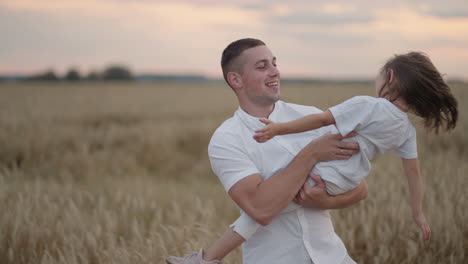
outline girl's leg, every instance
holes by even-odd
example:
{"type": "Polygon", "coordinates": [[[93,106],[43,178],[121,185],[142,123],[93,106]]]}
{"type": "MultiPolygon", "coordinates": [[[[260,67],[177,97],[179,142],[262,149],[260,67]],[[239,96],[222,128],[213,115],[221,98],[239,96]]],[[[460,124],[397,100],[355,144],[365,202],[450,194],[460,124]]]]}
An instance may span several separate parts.
{"type": "Polygon", "coordinates": [[[338,195],[346,192],[350,190],[351,189],[347,189],[343,188],[337,184],[333,182],[325,180],[324,181],[327,193],[331,195],[338,195]]]}
{"type": "Polygon", "coordinates": [[[203,255],[203,259],[207,261],[217,260],[221,260],[232,251],[242,244],[246,240],[231,228],[228,228],[222,236],[218,240],[214,242],[215,243],[206,250],[203,255]]]}
{"type": "Polygon", "coordinates": [[[204,255],[204,260],[221,260],[228,254],[236,248],[253,235],[260,226],[258,223],[249,216],[246,213],[242,212],[240,217],[232,224],[230,226],[222,236],[210,247],[206,251],[204,255]]]}
{"type": "Polygon", "coordinates": [[[176,264],[217,264],[222,263],[221,260],[232,251],[239,246],[254,233],[260,225],[243,212],[240,217],[233,223],[217,241],[206,250],[201,250],[198,252],[193,252],[183,258],[171,256],[166,259],[167,263],[176,264]]]}

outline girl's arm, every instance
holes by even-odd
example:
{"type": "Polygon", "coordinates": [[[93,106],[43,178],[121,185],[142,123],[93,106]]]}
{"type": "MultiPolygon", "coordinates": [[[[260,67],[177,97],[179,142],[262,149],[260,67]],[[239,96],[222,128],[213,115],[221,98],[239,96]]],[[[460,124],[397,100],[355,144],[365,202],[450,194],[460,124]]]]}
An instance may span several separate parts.
{"type": "Polygon", "coordinates": [[[420,174],[419,162],[418,159],[402,159],[402,162],[404,169],[408,182],[409,189],[410,195],[410,200],[413,217],[414,220],[421,230],[424,240],[430,240],[431,231],[429,226],[425,218],[422,206],[423,194],[423,187],[422,180],[420,174]]]}
{"type": "Polygon", "coordinates": [[[292,121],[281,123],[275,123],[267,119],[261,119],[259,120],[267,126],[259,130],[255,131],[254,139],[258,142],[265,142],[270,139],[277,135],[281,135],[297,133],[303,132],[319,128],[325,126],[335,124],[335,120],[329,109],[321,113],[308,115],[298,119],[292,121]]]}

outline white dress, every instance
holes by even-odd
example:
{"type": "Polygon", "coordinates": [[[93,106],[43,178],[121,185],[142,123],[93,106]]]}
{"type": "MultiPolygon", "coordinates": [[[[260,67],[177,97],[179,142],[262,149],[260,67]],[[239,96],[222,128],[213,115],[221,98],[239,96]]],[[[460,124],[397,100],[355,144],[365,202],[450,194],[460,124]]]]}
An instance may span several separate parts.
{"type": "Polygon", "coordinates": [[[353,131],[357,132],[358,136],[350,140],[359,142],[360,152],[347,160],[338,160],[327,162],[321,162],[314,167],[313,173],[321,175],[325,182],[329,193],[333,195],[340,194],[354,188],[369,174],[371,167],[370,161],[378,156],[393,150],[400,157],[406,159],[412,159],[417,157],[416,131],[409,119],[407,114],[399,109],[386,99],[367,96],[357,96],[348,100],[329,109],[335,120],[336,126],[340,134],[344,136],[353,131]]]}

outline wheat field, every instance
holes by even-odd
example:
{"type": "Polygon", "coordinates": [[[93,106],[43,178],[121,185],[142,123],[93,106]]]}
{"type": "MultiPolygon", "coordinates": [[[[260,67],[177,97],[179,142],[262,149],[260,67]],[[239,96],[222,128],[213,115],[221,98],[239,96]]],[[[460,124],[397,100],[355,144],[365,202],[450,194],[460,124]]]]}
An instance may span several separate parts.
{"type": "MultiPolygon", "coordinates": [[[[162,263],[166,255],[178,255],[207,246],[217,238],[238,215],[238,211],[211,170],[207,156],[207,145],[213,132],[237,107],[234,95],[226,85],[215,81],[203,83],[36,83],[14,83],[0,84],[0,258],[1,264],[52,263],[87,263],[91,264],[114,263],[162,263]]],[[[460,120],[454,132],[436,135],[424,131],[418,118],[414,118],[418,131],[418,147],[426,193],[424,207],[434,235],[429,242],[422,242],[416,226],[412,221],[406,185],[399,159],[392,155],[385,155],[373,161],[373,170],[368,178],[369,192],[367,199],[347,209],[331,211],[336,231],[343,240],[351,256],[360,263],[468,263],[468,151],[468,121],[467,114],[468,85],[456,83],[451,85],[459,102],[460,120]]],[[[326,108],[355,95],[372,94],[372,84],[332,83],[282,83],[282,97],[286,101],[326,108]]],[[[226,263],[241,264],[241,252],[239,248],[225,259],[226,263]]]]}

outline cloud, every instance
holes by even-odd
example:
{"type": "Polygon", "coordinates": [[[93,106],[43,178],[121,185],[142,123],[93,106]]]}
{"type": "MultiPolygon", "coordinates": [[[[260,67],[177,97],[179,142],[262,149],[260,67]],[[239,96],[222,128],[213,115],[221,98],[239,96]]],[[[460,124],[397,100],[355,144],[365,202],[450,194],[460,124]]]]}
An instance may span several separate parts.
{"type": "Polygon", "coordinates": [[[429,14],[431,14],[430,15],[442,18],[468,18],[468,9],[464,10],[432,10],[426,13],[429,14]]]}
{"type": "Polygon", "coordinates": [[[326,3],[322,5],[299,6],[277,5],[272,6],[270,14],[270,22],[277,24],[304,25],[339,25],[353,23],[368,23],[375,19],[370,13],[365,12],[369,10],[357,10],[354,6],[344,5],[339,5],[326,3]]]}
{"type": "Polygon", "coordinates": [[[374,18],[371,16],[358,14],[333,15],[321,13],[302,13],[295,13],[283,16],[276,16],[272,17],[272,22],[280,24],[306,24],[327,25],[331,25],[355,23],[366,23],[371,22],[374,18]]]}
{"type": "Polygon", "coordinates": [[[419,2],[415,2],[414,9],[419,11],[421,13],[443,19],[462,18],[468,18],[468,6],[465,0],[452,0],[446,1],[428,0],[430,1],[419,2]]]}

